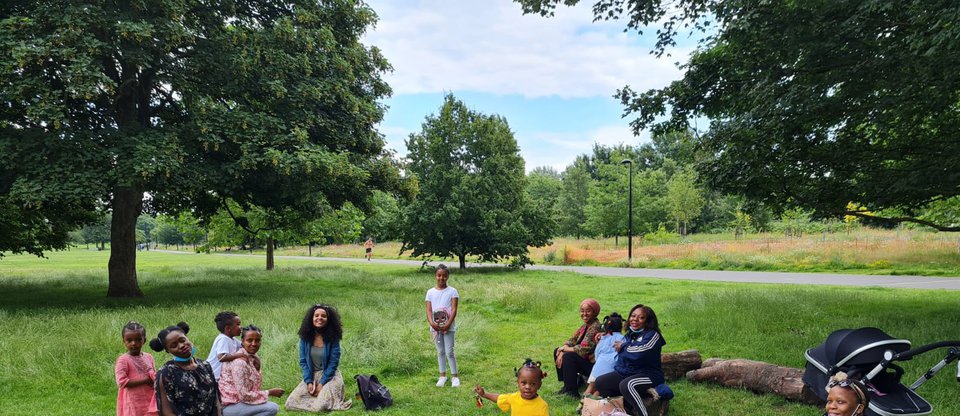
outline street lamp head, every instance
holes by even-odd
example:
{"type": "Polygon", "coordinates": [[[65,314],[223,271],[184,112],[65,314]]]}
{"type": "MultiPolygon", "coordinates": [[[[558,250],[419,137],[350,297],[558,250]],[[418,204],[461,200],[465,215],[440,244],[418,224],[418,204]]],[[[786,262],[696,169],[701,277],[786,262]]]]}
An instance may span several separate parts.
{"type": "Polygon", "coordinates": [[[620,164],[628,164],[632,165],[633,163],[634,162],[630,159],[625,159],[621,161],[620,164]]]}

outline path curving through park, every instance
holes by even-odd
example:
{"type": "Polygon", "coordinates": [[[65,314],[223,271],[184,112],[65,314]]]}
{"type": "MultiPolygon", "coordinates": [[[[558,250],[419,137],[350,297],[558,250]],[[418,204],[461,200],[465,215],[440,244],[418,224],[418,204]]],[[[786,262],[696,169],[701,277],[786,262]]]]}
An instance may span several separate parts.
{"type": "MultiPolygon", "coordinates": [[[[564,271],[589,275],[631,278],[655,278],[659,279],[773,284],[821,285],[923,289],[960,290],[960,277],[898,276],[817,273],[735,271],[660,269],[586,266],[533,265],[526,268],[532,270],[564,271]]],[[[392,259],[374,259],[370,261],[360,258],[311,257],[303,256],[275,256],[279,258],[347,263],[371,263],[416,266],[422,265],[424,261],[392,259]]],[[[467,267],[504,267],[504,265],[469,263],[467,267]]],[[[264,257],[261,255],[239,254],[218,254],[226,256],[243,256],[264,257]]],[[[437,265],[441,261],[430,261],[430,265],[437,265]]],[[[445,263],[452,266],[455,261],[445,263]]]]}

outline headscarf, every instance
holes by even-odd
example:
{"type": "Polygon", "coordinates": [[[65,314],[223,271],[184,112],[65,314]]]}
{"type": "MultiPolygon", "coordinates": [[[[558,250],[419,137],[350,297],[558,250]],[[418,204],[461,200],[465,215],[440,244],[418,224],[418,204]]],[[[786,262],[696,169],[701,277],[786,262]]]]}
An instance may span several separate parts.
{"type": "Polygon", "coordinates": [[[600,311],[601,309],[599,304],[596,300],[591,298],[587,298],[582,301],[580,305],[581,307],[586,306],[592,310],[594,317],[599,316],[600,311]]]}

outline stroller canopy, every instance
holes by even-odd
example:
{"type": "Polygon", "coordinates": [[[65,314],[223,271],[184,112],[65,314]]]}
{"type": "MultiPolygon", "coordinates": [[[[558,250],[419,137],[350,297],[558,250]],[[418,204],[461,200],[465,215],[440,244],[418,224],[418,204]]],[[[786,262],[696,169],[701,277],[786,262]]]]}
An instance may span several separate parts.
{"type": "Polygon", "coordinates": [[[911,341],[894,338],[878,328],[867,327],[857,329],[844,329],[836,331],[830,334],[823,344],[811,350],[809,355],[822,365],[835,368],[850,366],[867,365],[876,364],[883,360],[884,351],[890,350],[897,354],[909,350],[911,346],[911,341]]]}

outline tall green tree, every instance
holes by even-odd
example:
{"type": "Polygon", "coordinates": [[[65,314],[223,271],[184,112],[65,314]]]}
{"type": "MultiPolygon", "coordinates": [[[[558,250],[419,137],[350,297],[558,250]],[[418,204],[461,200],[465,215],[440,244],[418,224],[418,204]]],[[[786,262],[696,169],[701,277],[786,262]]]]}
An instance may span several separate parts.
{"type": "Polygon", "coordinates": [[[400,239],[402,224],[402,210],[400,200],[395,196],[385,192],[378,191],[373,194],[370,204],[370,208],[362,223],[362,235],[374,238],[377,241],[392,241],[400,239]]]}
{"type": "Polygon", "coordinates": [[[176,219],[163,215],[162,215],[157,217],[157,225],[153,232],[153,236],[156,242],[165,246],[174,245],[178,247],[184,243],[184,238],[177,228],[176,219]]]}
{"type": "MultiPolygon", "coordinates": [[[[744,195],[773,207],[799,206],[815,210],[818,215],[856,215],[893,222],[915,222],[946,231],[960,231],[956,224],[920,216],[928,204],[960,195],[960,112],[960,41],[960,27],[957,23],[960,3],[947,1],[907,0],[827,1],[697,0],[666,2],[655,0],[595,0],[593,10],[597,19],[624,19],[628,28],[640,30],[657,26],[656,54],[664,54],[675,44],[679,30],[686,28],[702,29],[702,43],[683,66],[684,77],[664,88],[638,92],[626,87],[616,94],[636,118],[632,124],[637,131],[652,126],[654,133],[688,128],[691,118],[709,118],[710,129],[700,136],[699,145],[710,156],[698,168],[711,189],[744,195]],[[851,200],[864,209],[850,212],[846,207],[851,200]]],[[[527,12],[550,14],[558,4],[573,5],[579,0],[517,0],[527,12]]]]}
{"type": "Polygon", "coordinates": [[[585,227],[586,217],[585,210],[589,200],[591,178],[586,168],[580,163],[575,163],[566,168],[562,177],[562,188],[558,202],[559,212],[558,231],[561,235],[574,236],[578,239],[587,232],[585,227]]]}
{"type": "MultiPolygon", "coordinates": [[[[145,214],[141,214],[137,219],[136,223],[137,231],[143,234],[143,243],[147,243],[147,247],[149,250],[149,243],[155,240],[153,237],[152,232],[157,226],[157,222],[155,218],[149,215],[145,214]]],[[[138,243],[142,241],[138,241],[138,243]]]]}
{"type": "Polygon", "coordinates": [[[534,169],[527,175],[526,193],[530,201],[535,207],[534,209],[542,212],[551,218],[551,223],[558,224],[560,218],[559,203],[562,187],[561,174],[551,167],[542,166],[534,169]]]}
{"type": "Polygon", "coordinates": [[[519,149],[506,120],[498,115],[486,115],[470,110],[463,102],[447,94],[438,114],[426,117],[420,133],[411,134],[407,141],[409,164],[407,168],[419,181],[419,194],[405,209],[402,251],[412,250],[413,256],[457,256],[461,269],[466,267],[466,256],[478,256],[481,261],[496,261],[509,258],[521,265],[528,263],[528,246],[545,246],[553,232],[552,219],[535,209],[525,194],[524,162],[519,153],[519,149]]]}
{"type": "Polygon", "coordinates": [[[110,241],[110,225],[112,221],[111,217],[108,213],[101,216],[101,217],[98,221],[85,225],[80,229],[80,233],[83,239],[86,244],[94,243],[98,250],[104,250],[106,243],[110,241]]]}
{"type": "Polygon", "coordinates": [[[696,185],[696,174],[692,171],[688,169],[683,169],[673,175],[666,184],[667,191],[664,200],[667,206],[670,217],[675,221],[677,233],[682,236],[687,234],[688,229],[688,224],[699,216],[704,206],[705,200],[703,193],[696,185]]]}
{"type": "Polygon", "coordinates": [[[690,129],[683,131],[668,131],[661,134],[652,135],[650,141],[639,146],[637,150],[638,155],[637,166],[640,170],[662,168],[668,160],[680,166],[692,166],[696,161],[695,137],[690,129]]]}
{"type": "Polygon", "coordinates": [[[383,153],[383,138],[374,129],[384,113],[379,100],[391,92],[380,76],[390,67],[377,49],[360,43],[365,30],[375,22],[375,12],[362,3],[351,0],[205,1],[200,0],[87,2],[48,0],[0,4],[0,178],[0,206],[13,210],[0,215],[0,223],[11,226],[11,238],[0,239],[0,250],[36,251],[62,247],[69,225],[80,225],[101,200],[108,203],[112,216],[108,296],[142,296],[136,277],[135,224],[146,194],[154,212],[190,211],[199,218],[212,215],[229,200],[278,212],[285,208],[307,216],[320,200],[335,208],[350,200],[362,207],[371,190],[395,185],[399,175],[383,153]]]}
{"type": "Polygon", "coordinates": [[[178,231],[182,237],[184,243],[192,245],[195,250],[198,244],[205,242],[207,237],[207,230],[200,224],[200,220],[195,217],[191,212],[181,212],[175,218],[175,222],[178,231]]]}
{"type": "MultiPolygon", "coordinates": [[[[586,226],[592,234],[617,237],[627,234],[629,213],[629,174],[628,167],[619,163],[599,165],[600,180],[591,182],[588,203],[585,208],[586,226]]],[[[647,169],[639,172],[635,171],[633,181],[633,224],[632,235],[638,235],[656,230],[660,224],[667,220],[667,211],[664,201],[667,177],[662,170],[647,169]]]]}
{"type": "Polygon", "coordinates": [[[586,218],[585,227],[590,230],[591,234],[607,237],[617,237],[627,234],[629,182],[627,167],[616,164],[605,163],[597,165],[598,179],[590,183],[588,202],[584,209],[584,213],[586,218]]]}

